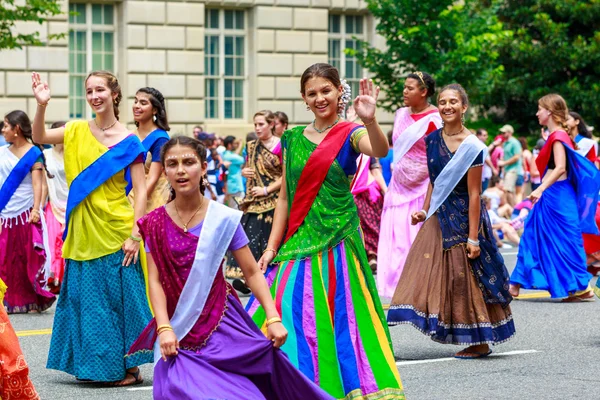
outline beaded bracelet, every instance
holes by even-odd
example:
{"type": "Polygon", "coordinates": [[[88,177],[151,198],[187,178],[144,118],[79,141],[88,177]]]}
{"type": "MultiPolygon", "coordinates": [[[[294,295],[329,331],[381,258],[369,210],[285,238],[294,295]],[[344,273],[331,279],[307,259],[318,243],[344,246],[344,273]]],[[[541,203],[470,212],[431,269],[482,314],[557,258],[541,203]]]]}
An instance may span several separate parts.
{"type": "Polygon", "coordinates": [[[276,250],[272,248],[268,248],[264,250],[263,253],[263,254],[267,252],[268,251],[274,252],[273,253],[275,258],[276,255],[277,257],[277,250],[276,250]]]}

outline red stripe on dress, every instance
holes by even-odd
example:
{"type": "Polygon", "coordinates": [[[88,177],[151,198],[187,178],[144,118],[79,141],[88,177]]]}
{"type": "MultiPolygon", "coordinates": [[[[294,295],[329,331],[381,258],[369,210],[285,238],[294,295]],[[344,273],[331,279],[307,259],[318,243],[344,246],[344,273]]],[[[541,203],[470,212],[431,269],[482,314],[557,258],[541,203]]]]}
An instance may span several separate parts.
{"type": "Polygon", "coordinates": [[[286,266],[286,270],[283,273],[281,280],[278,285],[277,289],[276,300],[276,308],[280,317],[282,314],[282,308],[281,310],[282,299],[289,277],[290,273],[294,266],[295,260],[291,260],[286,266]]]}
{"type": "Polygon", "coordinates": [[[336,275],[335,264],[334,259],[333,248],[329,248],[327,252],[328,262],[328,275],[329,279],[328,296],[328,301],[332,323],[333,324],[334,319],[336,286],[337,282],[336,281],[336,275]]]}

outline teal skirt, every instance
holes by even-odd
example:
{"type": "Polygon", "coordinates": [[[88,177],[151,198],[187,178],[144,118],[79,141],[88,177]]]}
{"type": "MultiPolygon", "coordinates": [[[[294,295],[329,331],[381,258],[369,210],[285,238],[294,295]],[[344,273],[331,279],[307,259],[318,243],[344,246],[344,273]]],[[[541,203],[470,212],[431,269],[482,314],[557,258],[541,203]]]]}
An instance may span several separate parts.
{"type": "Polygon", "coordinates": [[[55,315],[47,368],[63,371],[78,378],[105,382],[118,381],[125,378],[126,369],[153,362],[153,354],[143,353],[124,358],[129,349],[152,318],[146,295],[143,273],[139,262],[126,267],[121,266],[124,256],[123,250],[90,261],[80,261],[68,260],[55,315]]]}

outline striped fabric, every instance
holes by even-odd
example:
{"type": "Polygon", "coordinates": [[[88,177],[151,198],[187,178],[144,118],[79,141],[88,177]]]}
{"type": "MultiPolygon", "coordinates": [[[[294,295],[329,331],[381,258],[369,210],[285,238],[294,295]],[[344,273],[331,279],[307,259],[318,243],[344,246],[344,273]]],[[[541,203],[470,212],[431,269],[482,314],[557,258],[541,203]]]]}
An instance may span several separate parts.
{"type": "MultiPolygon", "coordinates": [[[[366,261],[360,234],[357,230],[335,246],[304,259],[284,261],[279,267],[268,270],[267,276],[276,306],[289,333],[287,341],[282,348],[295,366],[327,392],[338,399],[404,399],[404,393],[395,361],[383,310],[377,293],[373,277],[366,261]]],[[[246,307],[256,324],[266,332],[266,314],[253,297],[246,307]]]]}

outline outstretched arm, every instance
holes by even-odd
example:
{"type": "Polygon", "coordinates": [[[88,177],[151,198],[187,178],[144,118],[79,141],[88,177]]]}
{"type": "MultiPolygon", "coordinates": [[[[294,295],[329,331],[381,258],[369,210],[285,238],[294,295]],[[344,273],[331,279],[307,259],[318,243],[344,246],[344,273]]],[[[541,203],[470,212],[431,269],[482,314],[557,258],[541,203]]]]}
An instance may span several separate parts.
{"type": "Polygon", "coordinates": [[[47,82],[42,82],[39,74],[33,71],[32,76],[32,90],[37,102],[37,107],[35,116],[33,120],[32,131],[32,138],[35,143],[46,144],[59,144],[64,142],[64,136],[65,128],[63,127],[52,129],[46,129],[45,124],[45,112],[51,97],[49,87],[47,82]]]}
{"type": "Polygon", "coordinates": [[[389,144],[387,138],[378,123],[375,116],[376,108],[376,102],[380,91],[380,87],[374,87],[373,80],[361,79],[360,84],[360,94],[354,99],[354,107],[357,114],[363,122],[368,134],[361,138],[358,144],[360,152],[373,157],[385,157],[389,150],[389,144]]]}

